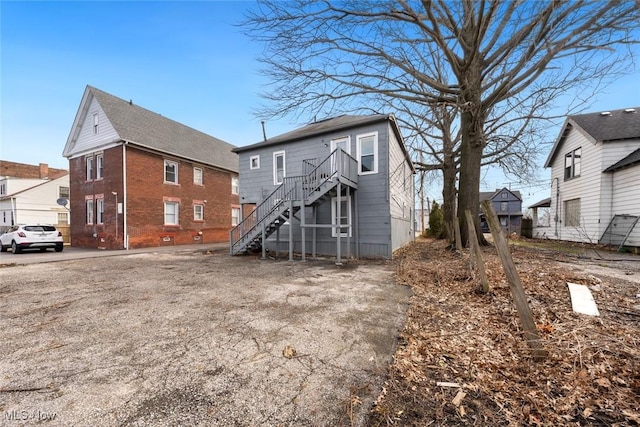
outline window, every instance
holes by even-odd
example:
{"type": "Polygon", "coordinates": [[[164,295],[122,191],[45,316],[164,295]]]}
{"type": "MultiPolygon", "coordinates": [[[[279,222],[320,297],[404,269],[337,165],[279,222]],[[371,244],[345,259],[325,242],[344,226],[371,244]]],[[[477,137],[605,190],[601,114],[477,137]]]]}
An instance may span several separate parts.
{"type": "Polygon", "coordinates": [[[232,208],[231,212],[232,220],[232,226],[237,226],[240,222],[240,208],[232,208]]]}
{"type": "Polygon", "coordinates": [[[103,177],[103,156],[104,155],[100,154],[96,156],[96,179],[102,179],[103,177]]]}
{"type": "Polygon", "coordinates": [[[165,225],[179,225],[179,203],[168,201],[164,201],[164,221],[165,225]]]}
{"type": "Polygon", "coordinates": [[[176,162],[165,160],[164,163],[164,174],[165,176],[164,181],[167,183],[171,183],[178,184],[178,165],[176,162]]]}
{"type": "Polygon", "coordinates": [[[500,202],[500,211],[504,212],[508,211],[508,202],[500,202]]]}
{"type": "Polygon", "coordinates": [[[92,198],[89,198],[85,200],[86,208],[86,224],[93,224],[94,218],[94,202],[92,198]]]}
{"type": "Polygon", "coordinates": [[[104,216],[104,199],[102,198],[97,198],[96,201],[96,223],[99,224],[103,224],[104,216]]]}
{"type": "Polygon", "coordinates": [[[203,221],[204,219],[204,205],[200,204],[195,204],[193,205],[194,211],[194,221],[203,221]]]}
{"type": "Polygon", "coordinates": [[[68,213],[66,212],[59,212],[57,215],[57,223],[60,225],[67,225],[69,224],[69,220],[68,213]]]}
{"type": "Polygon", "coordinates": [[[231,193],[235,195],[239,194],[239,178],[234,176],[234,177],[231,178],[231,193]]]}
{"type": "MultiPolygon", "coordinates": [[[[337,201],[338,199],[334,197],[331,201],[332,219],[332,225],[346,225],[350,224],[351,220],[351,207],[346,198],[341,198],[340,209],[340,216],[339,221],[337,216],[338,214],[337,210],[338,205],[337,201]]],[[[341,237],[351,237],[351,227],[346,227],[341,229],[340,234],[341,237]]],[[[332,237],[337,237],[338,229],[336,228],[332,228],[332,237]]]]}
{"type": "Polygon", "coordinates": [[[505,199],[509,196],[508,195],[506,192],[502,192],[501,194],[501,198],[504,199],[505,199]]]}
{"type": "Polygon", "coordinates": [[[93,158],[91,157],[87,157],[86,160],[86,180],[89,181],[93,179],[93,158]]]}
{"type": "Polygon", "coordinates": [[[5,195],[6,193],[6,184],[4,183],[2,184],[0,184],[0,195],[5,195]]]}
{"type": "Polygon", "coordinates": [[[565,155],[565,163],[564,176],[565,180],[574,178],[580,176],[581,172],[581,148],[578,148],[570,152],[565,155]]]}
{"type": "Polygon", "coordinates": [[[250,156],[250,169],[259,169],[260,167],[260,155],[250,156]]]}
{"type": "Polygon", "coordinates": [[[94,113],[93,116],[93,128],[94,134],[98,134],[99,132],[99,117],[98,113],[94,113]]]}
{"type": "Polygon", "coordinates": [[[357,157],[359,168],[359,173],[360,175],[377,173],[378,169],[378,157],[377,153],[378,149],[377,138],[377,132],[360,135],[357,136],[357,157]]]}
{"type": "Polygon", "coordinates": [[[564,202],[564,219],[566,227],[580,227],[580,199],[572,199],[564,202]]]}
{"type": "Polygon", "coordinates": [[[200,168],[194,167],[193,172],[193,181],[195,185],[203,185],[203,170],[200,168]]]}
{"type": "Polygon", "coordinates": [[[273,165],[274,169],[273,170],[274,184],[278,185],[283,183],[286,174],[285,155],[285,151],[273,152],[273,165]]]}
{"type": "Polygon", "coordinates": [[[69,187],[65,186],[60,186],[58,189],[58,197],[61,198],[67,198],[67,200],[70,196],[70,192],[69,187]]]}

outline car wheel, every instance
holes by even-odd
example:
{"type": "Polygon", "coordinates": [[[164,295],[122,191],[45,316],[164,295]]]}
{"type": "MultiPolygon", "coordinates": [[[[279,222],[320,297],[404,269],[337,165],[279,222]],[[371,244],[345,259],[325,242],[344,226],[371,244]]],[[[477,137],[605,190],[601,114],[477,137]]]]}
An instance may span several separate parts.
{"type": "Polygon", "coordinates": [[[62,252],[63,250],[63,246],[61,245],[57,246],[55,248],[56,253],[57,252],[62,252]]]}
{"type": "Polygon", "coordinates": [[[0,252],[7,252],[8,247],[3,245],[0,245],[0,252]]]}
{"type": "Polygon", "coordinates": [[[13,254],[18,254],[22,251],[21,250],[17,245],[15,241],[13,241],[11,246],[13,254]]]}
{"type": "Polygon", "coordinates": [[[47,249],[45,248],[40,248],[40,252],[46,252],[47,249]]]}

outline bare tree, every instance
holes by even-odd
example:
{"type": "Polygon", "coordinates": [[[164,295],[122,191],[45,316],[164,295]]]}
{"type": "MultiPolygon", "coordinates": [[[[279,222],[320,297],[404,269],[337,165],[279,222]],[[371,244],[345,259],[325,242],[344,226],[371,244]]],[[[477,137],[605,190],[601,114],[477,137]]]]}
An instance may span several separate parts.
{"type": "Polygon", "coordinates": [[[598,82],[632,62],[632,52],[622,52],[621,48],[635,43],[640,22],[640,12],[633,1],[585,2],[532,1],[515,2],[461,0],[453,2],[441,1],[361,1],[339,2],[301,0],[286,2],[264,0],[249,16],[245,24],[248,34],[267,45],[262,60],[272,84],[264,95],[269,103],[263,113],[273,116],[291,114],[315,116],[338,110],[353,110],[367,101],[387,98],[421,106],[452,105],[458,110],[461,139],[459,155],[458,218],[466,243],[467,229],[463,214],[468,208],[478,222],[480,173],[486,151],[499,163],[508,161],[500,157],[518,142],[526,143],[526,137],[506,139],[496,136],[491,123],[506,130],[504,122],[495,119],[516,99],[524,110],[529,105],[532,119],[536,117],[536,100],[557,95],[568,88],[598,82]],[[548,93],[539,82],[557,81],[548,93]]]}

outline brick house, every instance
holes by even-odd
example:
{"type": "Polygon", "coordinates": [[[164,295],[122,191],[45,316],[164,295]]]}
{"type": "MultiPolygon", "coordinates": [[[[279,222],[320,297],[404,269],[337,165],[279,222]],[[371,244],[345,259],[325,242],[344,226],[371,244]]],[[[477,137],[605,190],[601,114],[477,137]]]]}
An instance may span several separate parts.
{"type": "Polygon", "coordinates": [[[238,195],[238,157],[232,151],[232,145],[88,85],[85,90],[63,153],[69,161],[70,185],[70,207],[72,212],[71,231],[73,246],[112,249],[146,247],[200,243],[224,242],[228,240],[229,231],[239,220],[240,210],[238,195]]]}

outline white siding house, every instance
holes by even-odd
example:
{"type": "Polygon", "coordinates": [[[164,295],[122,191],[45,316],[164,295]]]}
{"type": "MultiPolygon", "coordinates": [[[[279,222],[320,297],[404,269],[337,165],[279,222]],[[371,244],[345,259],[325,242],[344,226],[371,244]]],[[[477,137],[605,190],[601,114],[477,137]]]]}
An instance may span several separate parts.
{"type": "Polygon", "coordinates": [[[69,198],[69,176],[67,172],[56,169],[52,170],[52,177],[34,175],[33,170],[43,170],[48,171],[46,164],[35,166],[3,161],[3,174],[0,178],[0,231],[4,231],[13,225],[18,224],[34,223],[60,225],[64,226],[69,224],[69,210],[57,203],[58,198],[69,198]]]}
{"type": "Polygon", "coordinates": [[[534,235],[555,239],[591,243],[622,244],[624,239],[624,246],[640,246],[640,222],[635,220],[640,217],[640,133],[640,107],[619,110],[571,116],[566,119],[559,136],[548,157],[544,167],[551,167],[551,197],[550,206],[551,222],[549,227],[534,227],[534,235]]]}

